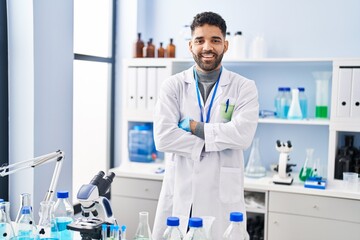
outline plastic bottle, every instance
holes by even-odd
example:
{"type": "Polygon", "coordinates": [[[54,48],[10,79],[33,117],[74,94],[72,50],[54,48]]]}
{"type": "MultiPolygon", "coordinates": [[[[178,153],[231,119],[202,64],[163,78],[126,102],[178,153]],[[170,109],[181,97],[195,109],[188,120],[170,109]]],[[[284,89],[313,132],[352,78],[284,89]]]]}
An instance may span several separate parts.
{"type": "Polygon", "coordinates": [[[54,206],[54,214],[59,234],[61,239],[72,239],[73,232],[71,230],[67,230],[67,225],[73,222],[74,216],[74,212],[72,204],[69,201],[69,195],[68,191],[61,191],[57,192],[57,198],[58,198],[54,206]]]}
{"type": "Polygon", "coordinates": [[[176,48],[176,47],[173,42],[173,40],[174,39],[170,38],[170,42],[167,47],[166,50],[166,57],[169,58],[175,58],[176,48]]]}
{"type": "Polygon", "coordinates": [[[228,49],[226,53],[224,55],[224,60],[229,60],[233,59],[233,46],[234,48],[233,44],[232,37],[230,32],[226,32],[226,39],[228,42],[228,49]]]}
{"type": "Polygon", "coordinates": [[[233,57],[236,59],[245,59],[246,57],[246,41],[241,31],[237,31],[234,36],[232,40],[233,48],[233,57]]]}
{"type": "Polygon", "coordinates": [[[189,230],[187,233],[185,237],[185,240],[207,240],[207,236],[203,227],[203,218],[193,217],[189,219],[189,230]]]}
{"type": "Polygon", "coordinates": [[[30,206],[23,206],[22,209],[19,220],[17,225],[18,229],[17,231],[17,235],[19,239],[24,239],[28,240],[32,239],[36,239],[36,235],[37,233],[35,224],[33,219],[31,215],[32,210],[30,206]]]}
{"type": "Polygon", "coordinates": [[[299,100],[299,90],[297,89],[293,89],[291,90],[292,94],[291,103],[289,109],[287,117],[289,119],[302,119],[302,113],[299,100]]]}
{"type": "Polygon", "coordinates": [[[291,99],[291,88],[289,87],[285,87],[284,89],[284,93],[282,98],[281,99],[281,114],[282,118],[287,118],[288,112],[290,107],[291,99]]]}
{"type": "Polygon", "coordinates": [[[160,42],[160,46],[157,51],[157,57],[160,58],[164,58],[165,56],[165,49],[163,48],[163,44],[164,43],[160,42]]]}
{"type": "Polygon", "coordinates": [[[247,234],[243,221],[243,214],[239,212],[231,212],[230,215],[230,224],[224,233],[223,238],[223,240],[243,240],[247,239],[247,234]]]}
{"type": "Polygon", "coordinates": [[[274,104],[276,112],[276,117],[279,118],[285,118],[282,116],[283,112],[281,110],[281,98],[283,97],[284,93],[284,89],[283,87],[279,87],[278,90],[276,97],[275,95],[274,104]]]}
{"type": "Polygon", "coordinates": [[[257,59],[265,58],[267,54],[266,43],[264,37],[260,36],[256,36],[253,40],[251,44],[250,54],[250,58],[257,59]]]}
{"type": "Polygon", "coordinates": [[[148,125],[135,125],[129,132],[129,157],[130,161],[139,162],[152,162],[154,159],[155,146],[152,131],[150,126],[148,125]]]}
{"type": "Polygon", "coordinates": [[[182,234],[180,229],[179,228],[180,221],[179,218],[175,217],[168,217],[167,220],[167,226],[168,226],[164,233],[163,238],[163,240],[183,240],[183,234],[182,234]]]}
{"type": "Polygon", "coordinates": [[[140,212],[139,215],[139,222],[135,235],[134,240],[152,240],[152,236],[150,228],[148,221],[149,213],[147,212],[140,212]]]}
{"type": "Polygon", "coordinates": [[[308,118],[307,111],[308,108],[307,97],[305,93],[305,88],[303,87],[298,87],[299,93],[299,101],[302,114],[303,119],[307,119],[308,118]]]}

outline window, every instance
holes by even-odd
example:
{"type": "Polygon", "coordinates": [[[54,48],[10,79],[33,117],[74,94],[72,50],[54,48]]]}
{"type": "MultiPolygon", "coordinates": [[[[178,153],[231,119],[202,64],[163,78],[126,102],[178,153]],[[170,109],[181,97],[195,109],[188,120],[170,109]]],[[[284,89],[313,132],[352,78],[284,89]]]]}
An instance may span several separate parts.
{"type": "Polygon", "coordinates": [[[100,170],[106,172],[108,168],[113,166],[113,142],[114,111],[113,107],[115,75],[115,40],[116,0],[74,0],[74,83],[73,142],[73,190],[75,194],[82,184],[88,183],[100,170]],[[81,174],[79,174],[79,169],[81,169],[81,174]]]}

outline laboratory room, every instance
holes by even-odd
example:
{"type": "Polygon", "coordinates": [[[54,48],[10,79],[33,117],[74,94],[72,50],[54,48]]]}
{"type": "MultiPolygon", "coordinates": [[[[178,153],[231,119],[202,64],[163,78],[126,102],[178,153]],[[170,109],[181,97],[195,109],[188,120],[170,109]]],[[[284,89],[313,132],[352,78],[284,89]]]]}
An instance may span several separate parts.
{"type": "Polygon", "coordinates": [[[360,2],[356,0],[320,0],[316,1],[256,0],[172,0],[0,0],[0,240],[36,240],[41,239],[64,240],[243,240],[360,240],[360,225],[360,2]]]}

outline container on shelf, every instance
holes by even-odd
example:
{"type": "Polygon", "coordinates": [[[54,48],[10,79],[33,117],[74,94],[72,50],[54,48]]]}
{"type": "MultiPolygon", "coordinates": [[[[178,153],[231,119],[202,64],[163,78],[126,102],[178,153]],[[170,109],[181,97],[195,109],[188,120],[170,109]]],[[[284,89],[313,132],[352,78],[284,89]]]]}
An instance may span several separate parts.
{"type": "Polygon", "coordinates": [[[130,161],[137,162],[151,162],[155,160],[156,158],[156,153],[152,130],[151,125],[150,127],[148,123],[144,125],[135,125],[129,132],[129,141],[128,145],[129,153],[129,157],[130,161]]]}

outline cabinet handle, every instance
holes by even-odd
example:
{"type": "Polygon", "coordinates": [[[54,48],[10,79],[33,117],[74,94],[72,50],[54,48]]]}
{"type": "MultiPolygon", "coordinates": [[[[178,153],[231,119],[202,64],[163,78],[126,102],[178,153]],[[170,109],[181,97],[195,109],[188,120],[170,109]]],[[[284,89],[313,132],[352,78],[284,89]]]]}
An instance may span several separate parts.
{"type": "Polygon", "coordinates": [[[318,206],[316,205],[313,206],[314,209],[318,209],[318,206]]]}
{"type": "Polygon", "coordinates": [[[276,220],[272,223],[277,224],[278,224],[278,220],[277,222],[276,220]]]}
{"type": "Polygon", "coordinates": [[[150,190],[147,188],[143,189],[147,192],[150,190]]]}

